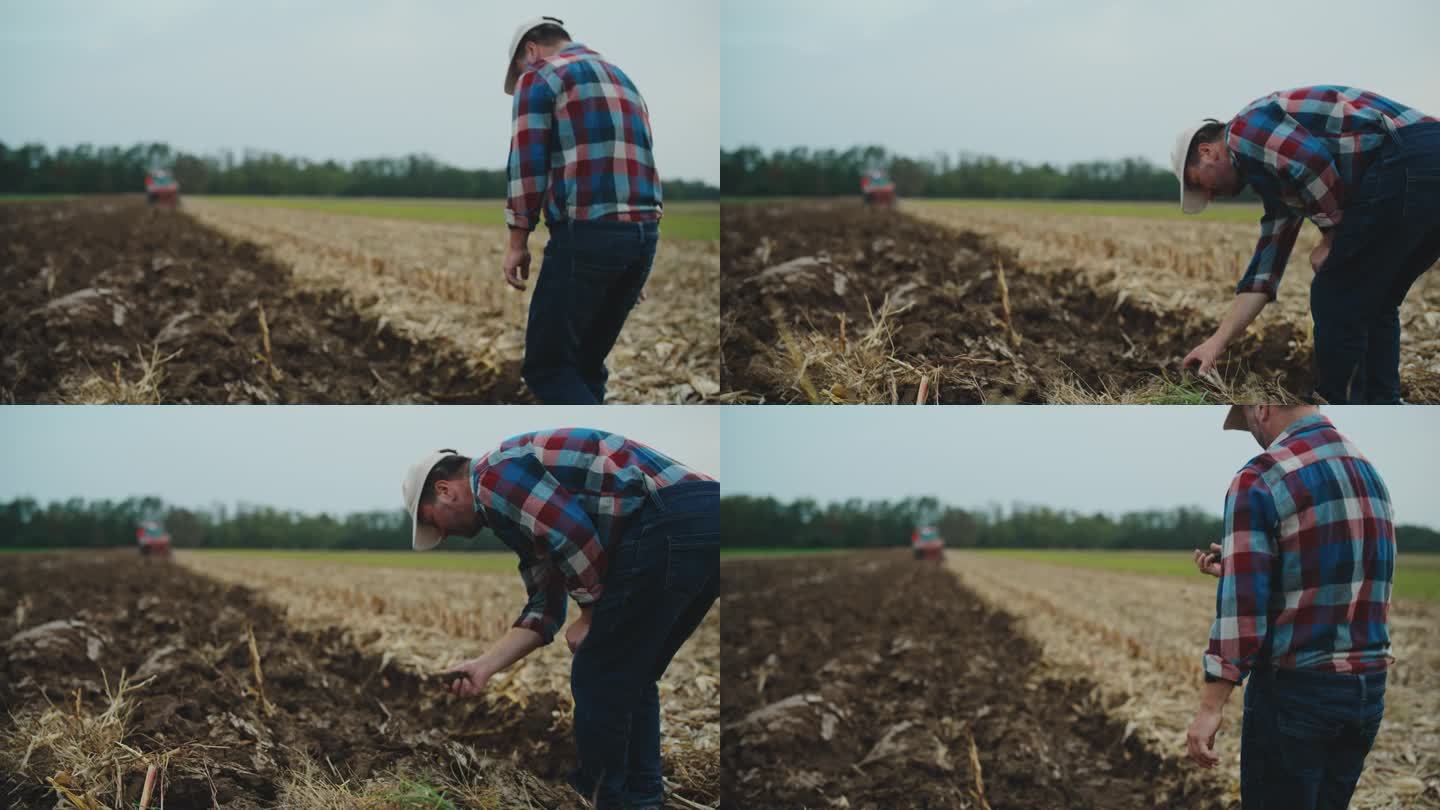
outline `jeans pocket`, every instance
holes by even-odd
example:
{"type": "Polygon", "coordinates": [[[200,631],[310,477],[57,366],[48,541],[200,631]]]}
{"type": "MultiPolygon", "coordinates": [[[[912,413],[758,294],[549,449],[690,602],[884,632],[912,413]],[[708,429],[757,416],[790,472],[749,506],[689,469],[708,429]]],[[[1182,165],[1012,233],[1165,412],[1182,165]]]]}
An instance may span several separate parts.
{"type": "Polygon", "coordinates": [[[1427,223],[1433,226],[1440,226],[1440,168],[1415,168],[1406,170],[1404,194],[1403,216],[1408,220],[1417,220],[1419,225],[1427,223]]]}
{"type": "Polygon", "coordinates": [[[1275,712],[1276,728],[1282,738],[1314,743],[1327,743],[1339,738],[1345,726],[1344,720],[1330,715],[1323,711],[1318,701],[1308,700],[1304,694],[1287,696],[1276,699],[1275,712]]]}
{"type": "Polygon", "coordinates": [[[666,589],[668,593],[689,596],[699,595],[718,571],[720,533],[716,531],[687,534],[672,534],[669,538],[666,575],[666,589]]]}

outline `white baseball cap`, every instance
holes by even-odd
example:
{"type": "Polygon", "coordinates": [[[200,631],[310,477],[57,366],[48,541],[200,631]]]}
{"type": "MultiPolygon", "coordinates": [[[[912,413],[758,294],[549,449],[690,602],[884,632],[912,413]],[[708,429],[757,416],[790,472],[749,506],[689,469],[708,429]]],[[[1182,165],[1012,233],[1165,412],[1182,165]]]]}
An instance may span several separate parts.
{"type": "Polygon", "coordinates": [[[1182,211],[1187,214],[1201,213],[1208,206],[1208,200],[1203,191],[1189,189],[1184,176],[1186,158],[1193,140],[1198,131],[1207,125],[1221,123],[1213,119],[1205,119],[1183,129],[1177,137],[1172,152],[1172,168],[1180,183],[1181,191],[1180,199],[1182,211]]]}
{"type": "Polygon", "coordinates": [[[512,95],[519,76],[514,65],[518,47],[526,35],[536,28],[545,25],[552,25],[563,28],[563,21],[555,17],[549,16],[539,16],[525,21],[517,27],[512,37],[507,54],[507,69],[504,84],[504,92],[508,95],[512,95]]]}
{"type": "Polygon", "coordinates": [[[412,518],[412,548],[419,551],[430,550],[440,543],[444,536],[436,526],[418,524],[418,510],[426,479],[437,463],[447,456],[458,455],[457,451],[446,449],[428,453],[410,467],[402,481],[402,496],[408,511],[412,518]]]}

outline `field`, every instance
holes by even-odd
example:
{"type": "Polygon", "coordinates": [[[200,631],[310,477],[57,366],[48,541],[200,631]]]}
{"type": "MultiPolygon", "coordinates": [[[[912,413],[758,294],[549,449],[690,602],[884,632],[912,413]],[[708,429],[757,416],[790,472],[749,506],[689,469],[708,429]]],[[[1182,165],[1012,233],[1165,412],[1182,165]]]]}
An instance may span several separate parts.
{"type": "MultiPolygon", "coordinates": [[[[504,226],[394,218],[384,206],[362,216],[187,198],[180,213],[147,210],[138,198],[120,197],[0,206],[0,282],[8,289],[0,335],[0,401],[166,403],[532,402],[520,376],[528,295],[509,290],[499,273],[505,238],[504,226]]],[[[643,303],[635,310],[610,358],[612,402],[700,402],[718,392],[718,245],[715,241],[665,237],[643,303]]],[[[705,209],[681,207],[677,222],[704,223],[705,209]]],[[[451,206],[482,216],[486,208],[462,201],[451,206]]],[[[445,205],[409,203],[417,211],[445,211],[445,205]]],[[[531,243],[537,267],[544,234],[531,243]]]]}
{"type": "MultiPolygon", "coordinates": [[[[900,551],[790,559],[726,561],[724,572],[729,619],[722,632],[724,666],[722,767],[728,796],[778,795],[776,806],[890,806],[979,807],[982,789],[989,807],[1238,807],[1239,694],[1231,696],[1218,744],[1223,766],[1212,773],[1192,769],[1184,759],[1184,736],[1201,688],[1199,663],[1214,611],[1214,581],[1195,572],[1189,576],[1118,571],[1146,557],[1118,554],[1109,568],[1083,567],[1003,553],[951,552],[946,553],[948,572],[913,562],[900,551]],[[835,599],[837,593],[875,594],[867,600],[835,599]],[[815,755],[788,757],[806,744],[815,755]]],[[[1386,718],[1351,807],[1361,810],[1440,807],[1440,603],[1397,596],[1390,618],[1397,664],[1388,677],[1386,718]]]]}
{"type": "MultiPolygon", "coordinates": [[[[948,558],[951,569],[990,604],[1000,606],[1018,618],[1020,630],[1040,644],[1050,671],[1091,677],[1098,686],[1098,698],[1115,721],[1125,723],[1149,748],[1177,758],[1183,757],[1185,729],[1193,715],[1201,685],[1199,663],[1214,614],[1215,580],[1194,572],[1187,576],[1120,571],[1138,558],[1092,554],[1039,556],[951,551],[948,558]],[[1105,568],[1089,566],[1104,557],[1105,568]]],[[[1398,662],[1389,674],[1386,695],[1386,718],[1351,807],[1360,810],[1440,806],[1440,603],[1396,594],[1391,613],[1392,646],[1398,662]]],[[[1211,787],[1231,801],[1238,801],[1238,738],[1241,695],[1235,693],[1227,706],[1219,746],[1223,764],[1211,787]]],[[[1433,573],[1435,558],[1412,555],[1400,561],[1433,573]]]]}
{"type": "MultiPolygon", "coordinates": [[[[323,808],[580,807],[563,776],[574,763],[568,678],[569,652],[559,640],[492,681],[483,701],[444,695],[433,676],[452,663],[472,657],[506,629],[525,598],[518,576],[452,566],[402,569],[379,556],[339,562],[273,554],[178,553],[175,565],[145,561],[127,552],[13,555],[0,570],[0,614],[8,626],[0,680],[0,704],[15,720],[0,741],[0,792],[27,807],[61,798],[50,779],[74,796],[75,807],[135,807],[149,764],[160,771],[154,807],[210,806],[323,808]]],[[[668,781],[681,799],[706,808],[718,802],[718,607],[671,665],[661,685],[668,781]]]]}
{"type": "MultiPolygon", "coordinates": [[[[1278,300],[1229,351],[1216,378],[1201,380],[1182,372],[1181,358],[1212,332],[1250,255],[1256,234],[1252,211],[1241,205],[1184,221],[1160,205],[905,200],[899,213],[868,216],[854,200],[727,203],[723,209],[722,385],[727,402],[948,402],[1213,402],[1255,397],[1308,397],[1312,383],[1306,257],[1316,238],[1312,228],[1301,232],[1278,300]]],[[[1403,306],[1402,383],[1407,402],[1440,402],[1440,289],[1425,276],[1403,306]]]]}
{"type": "Polygon", "coordinates": [[[729,802],[764,807],[1091,808],[1203,808],[1219,806],[1201,791],[1186,791],[1182,766],[1151,751],[1099,707],[1091,682],[1058,676],[1044,667],[1041,648],[1016,631],[1014,618],[989,607],[940,566],[913,562],[905,552],[889,551],[798,559],[724,562],[727,620],[722,629],[723,788],[729,802]],[[835,598],[837,594],[868,594],[866,599],[835,598]]]}

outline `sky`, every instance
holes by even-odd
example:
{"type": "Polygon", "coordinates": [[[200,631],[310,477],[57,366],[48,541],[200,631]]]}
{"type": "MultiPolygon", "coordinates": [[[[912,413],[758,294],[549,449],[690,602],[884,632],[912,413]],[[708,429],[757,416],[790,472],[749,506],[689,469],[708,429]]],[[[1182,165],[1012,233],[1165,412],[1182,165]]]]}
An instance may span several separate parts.
{"type": "Polygon", "coordinates": [[[602,407],[492,406],[185,406],[0,406],[0,445],[5,448],[0,474],[0,503],[27,495],[45,503],[77,497],[93,500],[157,495],[170,504],[191,508],[247,503],[310,513],[347,514],[353,512],[403,508],[399,486],[408,467],[429,451],[450,447],[472,457],[488,451],[510,436],[527,431],[565,426],[591,427],[619,433],[653,447],[692,468],[718,478],[722,477],[717,406],[622,406],[602,407]]]}
{"type": "Polygon", "coordinates": [[[1440,4],[1430,0],[1379,0],[1359,6],[1347,0],[1312,0],[1303,4],[1226,0],[1189,4],[1135,0],[804,0],[725,0],[721,24],[723,149],[755,144],[765,149],[879,144],[900,155],[923,157],[964,152],[1035,163],[1142,157],[1167,167],[1169,151],[1180,129],[1205,117],[1228,119],[1251,101],[1273,91],[1311,84],[1349,84],[1440,116],[1440,53],[1434,34],[1440,30],[1440,4]]]}
{"type": "MultiPolygon", "coordinates": [[[[898,408],[889,406],[819,408],[772,406],[725,409],[722,415],[724,494],[768,495],[787,502],[805,496],[824,503],[856,497],[876,500],[931,495],[952,506],[972,509],[1021,503],[1112,515],[1134,510],[1195,506],[1219,515],[1232,476],[1261,450],[1249,433],[1221,430],[1227,407],[1173,406],[993,406],[898,408]]],[[[1326,407],[1322,412],[1371,459],[1390,490],[1398,521],[1440,528],[1440,501],[1433,493],[1440,474],[1440,406],[1326,407]]]]}
{"type": "Polygon", "coordinates": [[[612,0],[603,4],[574,0],[547,0],[544,6],[483,0],[246,0],[0,0],[0,142],[16,143],[123,145],[157,140],[202,155],[248,147],[319,160],[350,160],[424,152],[460,168],[504,168],[508,151],[512,99],[502,92],[510,38],[522,20],[543,14],[562,18],[572,36],[619,66],[641,90],[651,114],[656,160],[663,177],[719,182],[719,4],[713,0],[612,0]]]}

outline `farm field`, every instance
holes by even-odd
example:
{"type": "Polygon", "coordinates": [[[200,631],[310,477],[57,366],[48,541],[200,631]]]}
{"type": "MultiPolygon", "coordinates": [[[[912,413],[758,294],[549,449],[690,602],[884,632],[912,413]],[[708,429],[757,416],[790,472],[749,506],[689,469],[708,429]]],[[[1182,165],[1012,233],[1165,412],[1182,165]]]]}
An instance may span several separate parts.
{"type": "MultiPolygon", "coordinates": [[[[1192,570],[1190,577],[1089,567],[1103,555],[983,553],[947,551],[947,565],[990,606],[1001,607],[1017,618],[1017,629],[1040,645],[1047,672],[1057,677],[1085,677],[1096,683],[1096,699],[1109,718],[1128,727],[1147,749],[1182,762],[1185,730],[1193,716],[1202,683],[1200,661],[1214,614],[1215,581],[1192,570]]],[[[1385,720],[1351,805],[1356,810],[1440,807],[1440,613],[1440,602],[1397,595],[1391,609],[1391,636],[1397,662],[1388,677],[1385,720]]],[[[1212,780],[1194,776],[1196,789],[1217,791],[1230,806],[1238,806],[1238,743],[1242,696],[1236,691],[1228,703],[1218,745],[1223,764],[1212,780]]],[[[1434,557],[1412,555],[1400,562],[1433,572],[1434,557]]],[[[1107,561],[1119,569],[1147,559],[1122,553],[1107,561]]]]}
{"type": "MultiPolygon", "coordinates": [[[[1253,248],[1255,225],[1243,222],[1244,206],[1193,222],[1177,220],[1147,206],[1088,203],[983,204],[973,201],[903,200],[900,213],[878,212],[871,217],[853,200],[728,203],[722,210],[725,269],[723,285],[722,382],[728,402],[915,402],[923,388],[928,402],[1141,402],[1190,403],[1259,396],[1306,396],[1311,388],[1306,252],[1314,233],[1302,231],[1279,300],[1229,352],[1217,379],[1200,381],[1179,369],[1182,357],[1212,332],[1253,248]]],[[[1403,310],[1402,381],[1407,402],[1440,402],[1440,286],[1431,291],[1422,280],[1403,310]]]]}
{"type": "MultiPolygon", "coordinates": [[[[228,196],[207,195],[202,197],[193,196],[186,198],[238,204],[253,207],[269,207],[436,222],[452,222],[504,226],[504,200],[488,200],[415,198],[348,198],[314,197],[228,196]]],[[[662,228],[662,239],[682,239],[717,240],[719,236],[719,204],[715,202],[682,202],[666,202],[662,228]]],[[[542,224],[537,235],[543,237],[546,227],[542,224]]]]}
{"type": "MultiPolygon", "coordinates": [[[[0,282],[8,291],[0,334],[0,401],[84,403],[520,403],[533,401],[519,376],[528,296],[506,288],[500,272],[505,228],[323,213],[186,199],[180,212],[149,210],[137,196],[10,204],[0,208],[0,282]]],[[[637,307],[610,358],[612,402],[701,402],[718,392],[718,244],[711,240],[664,239],[647,292],[651,299],[637,307]]],[[[537,265],[544,236],[532,249],[537,265]]]]}
{"type": "MultiPolygon", "coordinates": [[[[1186,551],[1111,551],[1000,549],[986,549],[971,553],[1066,566],[1162,575],[1193,577],[1197,572],[1186,551]]],[[[1440,554],[1406,553],[1402,549],[1395,574],[1394,598],[1404,600],[1417,599],[1440,603],[1440,554]]]]}
{"type": "Polygon", "coordinates": [[[1206,808],[1223,806],[1211,792],[1193,784],[1182,763],[1148,747],[1101,707],[1090,676],[1047,668],[1041,647],[1020,632],[1013,618],[990,607],[943,567],[912,561],[907,549],[798,559],[728,560],[722,564],[728,617],[722,629],[723,788],[729,804],[772,807],[1089,808],[1206,808]],[[837,594],[868,594],[866,599],[835,598],[837,594]]]}
{"type": "MultiPolygon", "coordinates": [[[[0,790],[19,794],[25,807],[54,792],[45,780],[51,776],[82,801],[87,792],[105,806],[135,806],[148,764],[160,768],[158,794],[171,806],[272,807],[579,807],[563,776],[573,764],[567,652],[559,641],[493,680],[484,700],[463,700],[441,693],[432,675],[476,653],[506,628],[525,598],[517,576],[458,570],[399,569],[366,564],[309,562],[265,555],[177,554],[177,564],[147,563],[130,552],[15,555],[0,572],[0,613],[8,627],[0,700],[16,722],[0,742],[0,790]]],[[[680,797],[708,807],[718,796],[718,617],[713,617],[678,656],[664,682],[667,777],[680,797]]]]}
{"type": "MultiPolygon", "coordinates": [[[[259,207],[199,197],[185,200],[185,210],[199,221],[229,236],[264,246],[266,253],[291,268],[300,287],[344,291],[369,317],[419,341],[444,336],[456,343],[478,375],[513,381],[513,391],[524,391],[519,375],[530,292],[520,293],[506,286],[500,270],[508,238],[504,224],[477,224],[351,215],[278,206],[259,207]]],[[[647,289],[648,300],[634,308],[608,361],[611,371],[608,402],[691,403],[706,401],[719,392],[719,242],[673,238],[663,235],[647,289]]],[[[542,257],[545,233],[531,237],[531,290],[542,257]]],[[[490,210],[468,202],[462,206],[477,213],[490,210]]],[[[520,395],[512,392],[505,401],[516,401],[520,395]]]]}

